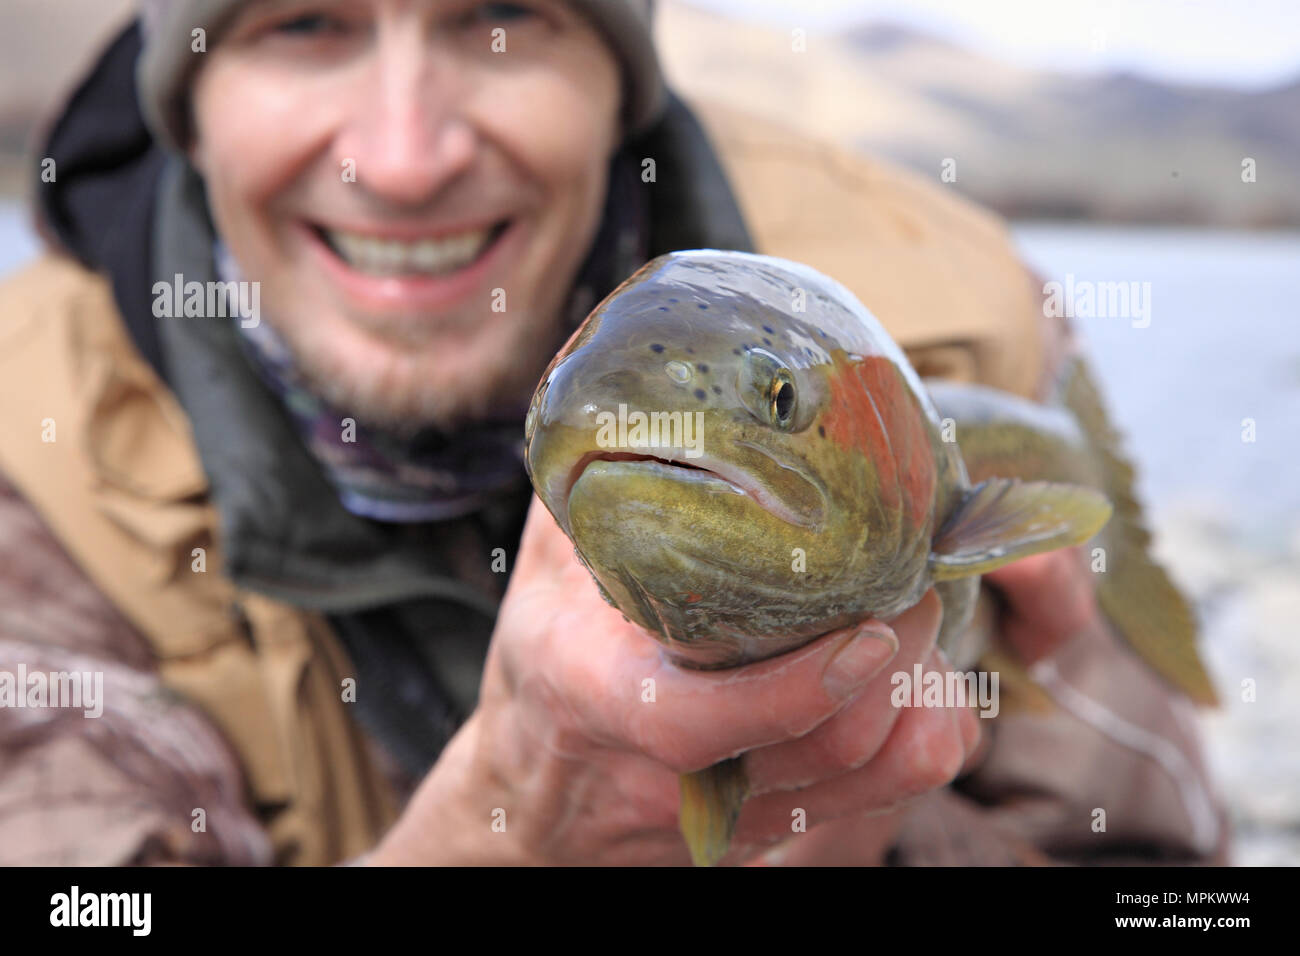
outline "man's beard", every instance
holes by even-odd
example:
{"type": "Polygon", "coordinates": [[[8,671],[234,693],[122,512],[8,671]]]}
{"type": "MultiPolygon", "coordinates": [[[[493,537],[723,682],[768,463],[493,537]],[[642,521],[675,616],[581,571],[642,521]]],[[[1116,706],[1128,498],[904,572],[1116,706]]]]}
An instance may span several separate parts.
{"type": "Polygon", "coordinates": [[[431,428],[446,432],[517,413],[523,429],[523,413],[547,363],[559,346],[557,321],[534,325],[527,321],[517,324],[505,347],[490,361],[452,362],[440,357],[438,347],[430,342],[399,342],[385,336],[381,359],[372,359],[364,369],[339,351],[337,344],[297,325],[278,330],[293,355],[295,366],[310,390],[342,414],[397,435],[408,435],[431,428]]]}

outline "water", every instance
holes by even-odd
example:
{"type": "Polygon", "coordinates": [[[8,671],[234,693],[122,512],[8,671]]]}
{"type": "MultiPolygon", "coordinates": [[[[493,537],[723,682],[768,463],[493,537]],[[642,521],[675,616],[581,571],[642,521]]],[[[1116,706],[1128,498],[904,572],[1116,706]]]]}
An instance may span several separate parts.
{"type": "Polygon", "coordinates": [[[1134,281],[1150,284],[1150,322],[1144,329],[1142,318],[1078,318],[1115,417],[1140,455],[1140,489],[1158,519],[1192,502],[1212,503],[1245,535],[1265,547],[1284,546],[1300,517],[1300,276],[1300,233],[1262,235],[1188,230],[1022,225],[1014,233],[1025,257],[1049,280],[1134,281]],[[1243,441],[1243,420],[1254,420],[1255,441],[1243,441]]]}
{"type": "MultiPolygon", "coordinates": [[[[1013,229],[1023,254],[1046,280],[1073,281],[1150,283],[1150,323],[1139,317],[1075,318],[1102,383],[1115,421],[1139,465],[1139,490],[1148,507],[1158,554],[1196,602],[1204,627],[1205,652],[1225,705],[1204,718],[1207,751],[1220,789],[1231,809],[1237,834],[1236,863],[1300,863],[1300,572],[1300,278],[1300,233],[1257,235],[1209,231],[1033,224],[1013,229]],[[1254,422],[1254,441],[1243,440],[1246,419],[1254,422]]],[[[0,203],[0,278],[38,250],[19,206],[0,203]]]]}

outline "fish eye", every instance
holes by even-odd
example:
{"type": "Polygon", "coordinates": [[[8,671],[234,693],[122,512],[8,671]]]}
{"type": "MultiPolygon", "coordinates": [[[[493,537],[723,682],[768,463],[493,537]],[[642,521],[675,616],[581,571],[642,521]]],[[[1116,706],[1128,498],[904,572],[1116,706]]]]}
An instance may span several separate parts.
{"type": "Polygon", "coordinates": [[[797,396],[796,388],[789,372],[783,368],[774,376],[769,390],[770,402],[769,409],[772,423],[782,428],[789,428],[793,420],[797,396]]]}
{"type": "Polygon", "coordinates": [[[739,389],[742,400],[752,415],[765,424],[784,430],[794,430],[798,408],[798,390],[793,372],[775,355],[761,348],[750,348],[745,353],[740,373],[739,389]]]}

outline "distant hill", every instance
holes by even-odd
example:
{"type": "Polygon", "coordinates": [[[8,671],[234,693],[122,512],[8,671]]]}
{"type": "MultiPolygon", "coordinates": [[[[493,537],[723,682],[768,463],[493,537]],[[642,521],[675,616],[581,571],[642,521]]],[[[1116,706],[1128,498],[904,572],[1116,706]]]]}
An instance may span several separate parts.
{"type": "MultiPolygon", "coordinates": [[[[672,83],[689,98],[708,100],[784,123],[804,133],[894,158],[938,179],[944,160],[953,159],[957,176],[952,188],[1009,216],[1071,218],[1242,226],[1300,226],[1300,80],[1264,93],[1167,84],[1127,74],[1085,76],[1029,70],[999,62],[937,38],[889,23],[861,23],[832,34],[808,34],[806,53],[793,52],[790,30],[723,18],[679,0],[660,0],[657,30],[662,58],[672,83]],[[1255,160],[1256,183],[1242,182],[1242,161],[1255,160]]],[[[67,90],[94,51],[133,8],[133,0],[0,0],[0,191],[13,192],[26,184],[32,158],[23,156],[39,120],[67,90]]]]}
{"type": "Polygon", "coordinates": [[[1169,84],[1127,74],[1093,76],[1031,70],[998,62],[943,40],[889,23],[862,23],[835,33],[808,35],[804,54],[793,51],[790,30],[734,22],[676,0],[662,3],[658,27],[662,57],[675,86],[690,98],[717,100],[744,111],[779,119],[807,133],[893,158],[937,179],[946,159],[955,161],[954,189],[1009,216],[1207,224],[1240,227],[1300,226],[1300,79],[1275,90],[1251,92],[1169,84]],[[1256,182],[1242,182],[1242,162],[1254,159],[1256,182]]]}

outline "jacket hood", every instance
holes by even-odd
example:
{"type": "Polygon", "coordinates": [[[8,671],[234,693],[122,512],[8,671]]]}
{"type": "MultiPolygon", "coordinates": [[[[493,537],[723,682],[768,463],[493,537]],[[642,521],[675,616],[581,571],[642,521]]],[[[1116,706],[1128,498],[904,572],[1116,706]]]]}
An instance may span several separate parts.
{"type": "Polygon", "coordinates": [[[136,94],[135,65],[141,49],[140,29],[133,22],[110,43],[66,102],[46,136],[40,155],[54,160],[55,181],[37,183],[34,190],[38,228],[47,243],[68,254],[88,268],[109,276],[116,300],[134,341],[153,366],[162,372],[161,354],[152,317],[151,239],[156,190],[167,152],[153,140],[143,121],[136,94]]]}

